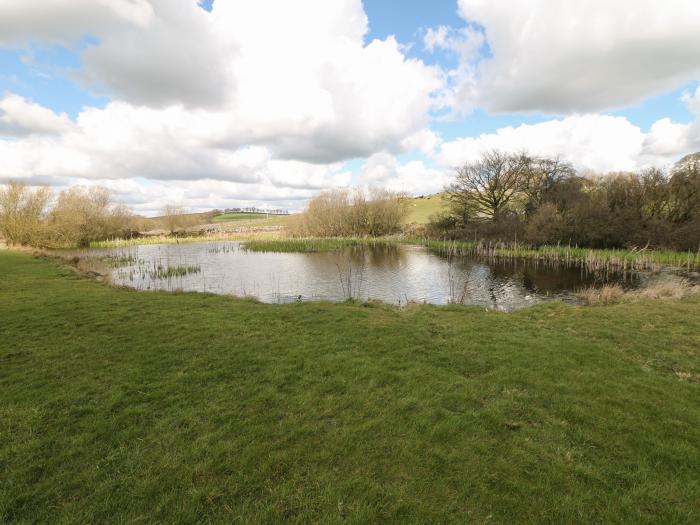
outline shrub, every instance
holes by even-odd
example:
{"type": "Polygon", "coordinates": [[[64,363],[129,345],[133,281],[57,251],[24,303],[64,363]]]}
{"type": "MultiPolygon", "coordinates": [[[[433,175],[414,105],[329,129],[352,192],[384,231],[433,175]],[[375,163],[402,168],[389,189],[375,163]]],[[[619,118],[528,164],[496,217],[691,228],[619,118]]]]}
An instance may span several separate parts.
{"type": "Polygon", "coordinates": [[[37,245],[43,243],[46,234],[45,221],[47,207],[51,199],[51,190],[45,186],[33,190],[20,182],[10,182],[4,189],[0,189],[0,232],[9,245],[37,245]]]}
{"type": "Polygon", "coordinates": [[[355,236],[378,236],[390,234],[400,231],[407,213],[406,200],[404,194],[378,189],[372,189],[367,192],[359,189],[353,191],[347,190],[335,190],[324,192],[311,199],[306,210],[291,226],[293,233],[298,235],[320,237],[355,236]]]}
{"type": "Polygon", "coordinates": [[[130,212],[125,206],[112,203],[110,191],[100,187],[74,187],[63,191],[60,195],[57,202],[49,217],[48,226],[52,244],[63,246],[87,246],[92,241],[98,241],[113,237],[123,236],[130,231],[132,217],[130,212]]]}

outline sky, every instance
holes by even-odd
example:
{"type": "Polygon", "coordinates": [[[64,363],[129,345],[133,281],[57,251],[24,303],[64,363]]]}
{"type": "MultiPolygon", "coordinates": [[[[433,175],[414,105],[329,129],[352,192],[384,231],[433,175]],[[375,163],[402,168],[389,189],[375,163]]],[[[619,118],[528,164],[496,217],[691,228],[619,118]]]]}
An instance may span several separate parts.
{"type": "Polygon", "coordinates": [[[0,0],[0,183],[18,179],[32,185],[47,184],[58,190],[75,185],[101,185],[140,214],[155,215],[166,204],[182,205],[192,211],[248,206],[300,210],[310,197],[325,189],[375,185],[416,195],[438,192],[450,181],[456,167],[491,149],[561,157],[587,173],[637,170],[650,166],[668,167],[685,154],[700,151],[700,3],[696,0],[634,0],[588,0],[282,0],[0,0]]]}

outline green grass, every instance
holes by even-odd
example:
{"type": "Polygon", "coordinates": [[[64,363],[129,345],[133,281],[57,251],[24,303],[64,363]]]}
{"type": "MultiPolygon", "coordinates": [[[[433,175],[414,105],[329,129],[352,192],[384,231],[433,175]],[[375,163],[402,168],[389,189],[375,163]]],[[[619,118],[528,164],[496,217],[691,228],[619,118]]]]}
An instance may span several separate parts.
{"type": "Polygon", "coordinates": [[[192,273],[201,273],[201,267],[198,265],[188,265],[166,266],[166,267],[158,265],[147,272],[151,279],[167,279],[175,277],[182,277],[192,273]]]}
{"type": "Polygon", "coordinates": [[[463,307],[416,307],[401,311],[384,306],[313,303],[270,305],[206,294],[173,294],[109,288],[55,264],[23,254],[0,253],[0,523],[699,523],[700,507],[700,300],[646,302],[600,307],[578,307],[550,304],[506,314],[463,307]]]}
{"type": "Polygon", "coordinates": [[[221,222],[244,221],[258,219],[264,219],[269,217],[269,214],[250,213],[245,213],[240,212],[236,213],[227,213],[216,216],[211,219],[211,222],[216,223],[221,222]]]}
{"type": "Polygon", "coordinates": [[[448,205],[444,198],[444,194],[440,193],[432,195],[408,199],[408,213],[405,224],[427,224],[431,216],[441,211],[446,210],[448,205]]]}

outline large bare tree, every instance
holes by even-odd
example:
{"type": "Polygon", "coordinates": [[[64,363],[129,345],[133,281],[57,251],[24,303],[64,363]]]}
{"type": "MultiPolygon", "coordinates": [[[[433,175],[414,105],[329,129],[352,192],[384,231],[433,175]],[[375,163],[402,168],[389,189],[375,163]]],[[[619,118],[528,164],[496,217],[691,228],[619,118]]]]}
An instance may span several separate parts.
{"type": "Polygon", "coordinates": [[[467,163],[456,169],[455,181],[447,189],[447,196],[458,214],[467,219],[476,221],[497,219],[506,212],[516,196],[524,190],[532,159],[523,153],[515,154],[505,153],[497,150],[493,150],[484,154],[478,161],[467,163]]]}
{"type": "Polygon", "coordinates": [[[561,182],[576,176],[576,172],[571,164],[562,160],[558,157],[553,158],[543,157],[528,157],[521,155],[524,159],[525,163],[523,167],[522,190],[527,198],[526,211],[531,213],[544,203],[550,201],[554,191],[561,182]]]}

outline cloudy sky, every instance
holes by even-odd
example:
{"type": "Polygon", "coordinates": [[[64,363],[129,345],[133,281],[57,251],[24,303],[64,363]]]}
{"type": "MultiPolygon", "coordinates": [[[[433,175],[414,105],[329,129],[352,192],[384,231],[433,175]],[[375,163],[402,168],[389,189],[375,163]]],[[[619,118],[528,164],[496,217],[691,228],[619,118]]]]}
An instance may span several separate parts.
{"type": "Polygon", "coordinates": [[[668,164],[700,147],[700,1],[689,0],[296,0],[0,0],[0,183],[13,178],[60,188],[75,184],[101,184],[140,213],[153,214],[166,203],[183,204],[192,210],[251,205],[299,209],[312,194],[326,188],[369,184],[420,194],[439,191],[449,179],[453,167],[493,148],[563,156],[583,170],[602,172],[668,164]]]}

